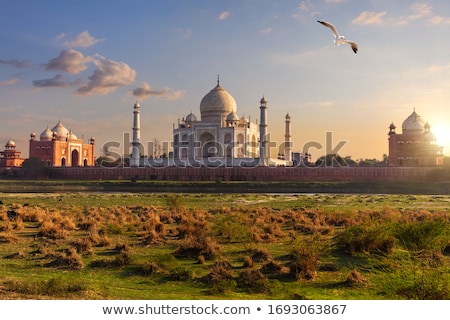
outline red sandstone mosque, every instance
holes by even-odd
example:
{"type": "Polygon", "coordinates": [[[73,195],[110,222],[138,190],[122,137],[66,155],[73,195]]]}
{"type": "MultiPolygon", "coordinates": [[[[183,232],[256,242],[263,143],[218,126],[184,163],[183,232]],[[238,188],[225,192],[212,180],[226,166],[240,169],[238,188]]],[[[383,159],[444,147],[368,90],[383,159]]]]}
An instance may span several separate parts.
{"type": "Polygon", "coordinates": [[[94,149],[94,137],[90,138],[87,144],[83,142],[83,139],[79,139],[71,130],[66,129],[60,121],[51,129],[47,127],[40,135],[37,141],[35,133],[31,133],[29,144],[29,157],[35,157],[39,158],[49,166],[55,167],[74,166],[95,166],[94,149]]]}
{"type": "Polygon", "coordinates": [[[414,112],[402,122],[402,134],[395,133],[396,126],[392,123],[389,127],[389,149],[388,164],[391,166],[402,166],[406,167],[425,166],[442,166],[444,157],[443,152],[443,146],[437,145],[436,138],[430,129],[431,127],[429,123],[424,121],[420,115],[419,116],[414,109],[414,112]]]}

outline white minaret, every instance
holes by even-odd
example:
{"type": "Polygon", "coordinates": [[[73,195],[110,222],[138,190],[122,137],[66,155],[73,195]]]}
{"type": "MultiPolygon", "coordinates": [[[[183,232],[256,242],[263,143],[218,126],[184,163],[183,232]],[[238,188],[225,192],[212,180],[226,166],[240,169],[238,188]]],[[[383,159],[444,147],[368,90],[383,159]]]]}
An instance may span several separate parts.
{"type": "Polygon", "coordinates": [[[288,112],[285,117],[285,146],[284,150],[285,160],[287,162],[291,162],[292,160],[291,154],[292,150],[291,133],[291,118],[288,112]]]}
{"type": "Polygon", "coordinates": [[[263,96],[260,101],[260,161],[259,165],[263,166],[267,166],[268,164],[268,152],[267,147],[268,143],[267,138],[267,100],[263,96]]]}
{"type": "Polygon", "coordinates": [[[132,149],[132,153],[130,161],[130,166],[135,167],[139,167],[140,151],[140,106],[138,102],[136,102],[134,106],[133,115],[134,113],[133,122],[133,129],[132,127],[133,132],[132,149]]]}

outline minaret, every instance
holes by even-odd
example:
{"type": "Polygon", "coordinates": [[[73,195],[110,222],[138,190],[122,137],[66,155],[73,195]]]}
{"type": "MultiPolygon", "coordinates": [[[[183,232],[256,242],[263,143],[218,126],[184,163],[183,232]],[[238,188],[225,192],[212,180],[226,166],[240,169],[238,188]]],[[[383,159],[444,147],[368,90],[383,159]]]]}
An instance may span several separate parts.
{"type": "Polygon", "coordinates": [[[286,162],[290,162],[292,161],[291,154],[292,149],[291,134],[291,118],[288,112],[285,117],[285,149],[284,147],[285,160],[286,162]]]}
{"type": "Polygon", "coordinates": [[[267,135],[267,99],[263,96],[260,101],[260,161],[259,165],[263,166],[267,166],[268,165],[267,144],[268,146],[267,135]]]}
{"type": "Polygon", "coordinates": [[[130,166],[135,167],[139,167],[140,151],[140,106],[138,102],[136,102],[134,106],[134,108],[133,115],[134,113],[133,122],[133,129],[132,127],[133,132],[132,149],[132,153],[130,161],[130,166]]]}

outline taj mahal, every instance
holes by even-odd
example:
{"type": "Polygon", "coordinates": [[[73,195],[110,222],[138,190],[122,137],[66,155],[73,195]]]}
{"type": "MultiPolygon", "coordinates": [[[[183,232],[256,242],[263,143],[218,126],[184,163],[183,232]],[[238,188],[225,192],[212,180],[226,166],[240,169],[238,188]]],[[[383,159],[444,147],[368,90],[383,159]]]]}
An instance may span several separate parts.
{"type": "MultiPolygon", "coordinates": [[[[177,125],[173,124],[173,156],[166,159],[150,159],[141,157],[140,128],[140,106],[137,102],[134,106],[132,151],[130,167],[151,167],[166,166],[189,167],[216,167],[220,166],[233,167],[280,166],[290,167],[302,165],[308,161],[307,155],[292,151],[291,120],[289,113],[285,114],[285,126],[284,141],[281,146],[282,152],[281,157],[274,158],[270,156],[269,147],[268,115],[267,117],[268,101],[264,96],[260,99],[260,123],[254,122],[244,116],[239,117],[237,111],[237,104],[233,96],[222,87],[218,77],[216,86],[212,89],[200,100],[200,119],[192,111],[178,121],[177,125]]],[[[430,129],[430,124],[422,119],[414,109],[413,113],[404,120],[401,133],[397,133],[395,125],[391,123],[388,134],[389,155],[388,165],[397,167],[442,166],[444,157],[443,148],[436,143],[436,138],[430,129]]]]}
{"type": "Polygon", "coordinates": [[[202,98],[200,104],[200,117],[198,118],[192,111],[178,121],[177,125],[173,124],[173,156],[163,162],[159,159],[146,159],[141,158],[140,129],[140,105],[137,101],[134,106],[132,151],[131,155],[130,166],[134,167],[157,166],[172,166],[191,167],[206,166],[210,167],[219,166],[238,166],[242,167],[267,166],[292,166],[291,153],[290,115],[286,114],[286,122],[284,152],[286,156],[282,159],[276,158],[271,158],[268,148],[268,119],[267,115],[268,101],[264,96],[260,100],[260,123],[254,122],[244,116],[239,117],[237,111],[237,104],[233,96],[222,87],[218,77],[217,85],[202,98]]]}

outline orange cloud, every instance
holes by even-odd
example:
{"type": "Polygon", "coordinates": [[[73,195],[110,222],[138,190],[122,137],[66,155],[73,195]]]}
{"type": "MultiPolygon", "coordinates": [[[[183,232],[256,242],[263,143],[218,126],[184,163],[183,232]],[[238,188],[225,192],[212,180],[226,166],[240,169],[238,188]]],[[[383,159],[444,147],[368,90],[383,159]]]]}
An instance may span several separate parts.
{"type": "MultiPolygon", "coordinates": [[[[63,45],[69,48],[81,47],[82,48],[87,48],[92,46],[99,42],[104,41],[104,39],[97,39],[90,35],[88,31],[82,31],[76,38],[72,40],[68,40],[63,43],[63,45]]],[[[57,37],[57,40],[60,40],[65,37],[65,34],[62,34],[57,37]]]]}
{"type": "Polygon", "coordinates": [[[373,12],[365,11],[361,13],[360,14],[360,15],[354,19],[352,21],[353,24],[366,25],[375,24],[379,24],[383,23],[383,18],[386,14],[387,12],[386,11],[380,12],[373,12]]]}
{"type": "Polygon", "coordinates": [[[95,59],[94,62],[97,68],[89,78],[89,82],[88,82],[76,90],[77,95],[88,96],[97,94],[100,95],[105,95],[116,90],[119,87],[130,85],[134,82],[136,74],[135,70],[125,63],[113,61],[97,55],[97,59],[95,59]]]}
{"type": "Polygon", "coordinates": [[[48,63],[44,65],[46,70],[58,70],[66,72],[72,74],[77,74],[87,69],[87,63],[93,60],[89,57],[85,57],[81,52],[71,49],[61,51],[58,57],[51,59],[48,63]]]}
{"type": "Polygon", "coordinates": [[[161,98],[170,100],[174,100],[179,98],[186,92],[182,90],[174,91],[169,88],[158,89],[152,88],[148,83],[144,83],[139,87],[137,88],[132,91],[132,94],[142,100],[143,100],[151,96],[156,96],[154,97],[161,98]]]}

